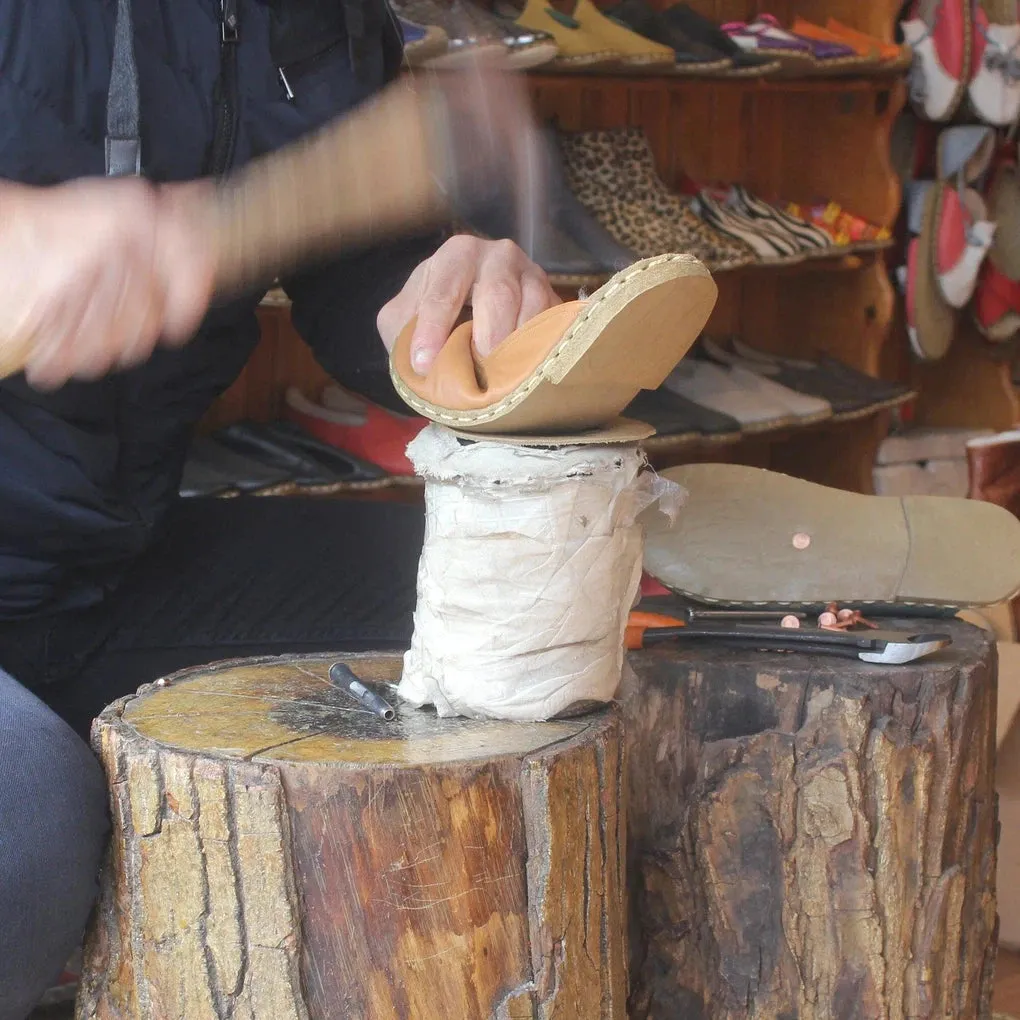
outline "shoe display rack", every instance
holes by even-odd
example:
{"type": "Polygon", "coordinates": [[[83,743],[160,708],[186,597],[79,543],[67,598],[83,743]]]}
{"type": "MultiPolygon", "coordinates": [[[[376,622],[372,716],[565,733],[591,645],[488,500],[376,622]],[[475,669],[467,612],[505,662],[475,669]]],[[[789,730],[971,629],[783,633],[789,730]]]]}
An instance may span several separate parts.
{"type": "MultiPolygon", "coordinates": [[[[555,74],[536,69],[527,75],[537,115],[565,133],[639,127],[649,141],[659,178],[678,192],[691,182],[740,184],[765,200],[811,204],[828,199],[879,228],[892,229],[900,212],[901,186],[890,159],[891,129],[907,98],[906,82],[898,75],[718,78],[655,74],[555,74]]],[[[758,351],[807,359],[829,356],[870,375],[894,378],[903,373],[899,339],[891,341],[897,301],[882,249],[803,260],[790,265],[753,265],[716,273],[720,299],[705,335],[725,341],[734,337],[758,351]]],[[[870,492],[876,449],[888,431],[891,411],[880,407],[872,412],[749,434],[731,433],[720,439],[659,437],[648,444],[650,458],[659,467],[696,461],[728,461],[767,467],[846,489],[870,492]]],[[[270,301],[260,311],[264,339],[240,378],[212,410],[205,424],[213,429],[242,417],[263,420],[276,416],[288,385],[316,394],[328,380],[290,325],[287,305],[270,301]]],[[[798,16],[821,25],[830,17],[886,42],[893,42],[900,0],[696,0],[690,6],[719,23],[770,13],[786,24],[798,16]]]]}

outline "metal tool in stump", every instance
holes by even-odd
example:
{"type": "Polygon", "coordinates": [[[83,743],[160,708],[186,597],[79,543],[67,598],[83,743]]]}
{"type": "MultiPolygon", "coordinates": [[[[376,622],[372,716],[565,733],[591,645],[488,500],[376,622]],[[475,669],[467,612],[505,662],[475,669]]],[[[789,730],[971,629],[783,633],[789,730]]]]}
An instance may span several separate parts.
{"type": "MultiPolygon", "coordinates": [[[[397,704],[392,722],[381,718],[328,680],[332,656],[238,660],[186,671],[111,705],[96,721],[92,740],[109,776],[114,838],[102,875],[102,896],[88,935],[78,1020],[152,1020],[169,1017],[191,1020],[337,1020],[341,1017],[480,1020],[624,1020],[627,985],[624,902],[624,769],[621,720],[614,710],[544,725],[444,719],[397,704]]],[[[387,697],[401,670],[399,656],[346,656],[345,660],[366,687],[387,697]]]]}

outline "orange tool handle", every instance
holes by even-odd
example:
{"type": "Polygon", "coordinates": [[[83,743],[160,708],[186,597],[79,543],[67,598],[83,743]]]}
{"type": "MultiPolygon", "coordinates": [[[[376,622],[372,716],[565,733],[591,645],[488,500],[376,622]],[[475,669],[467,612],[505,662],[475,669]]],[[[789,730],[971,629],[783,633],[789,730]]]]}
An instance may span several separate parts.
{"type": "Polygon", "coordinates": [[[638,650],[644,647],[644,638],[647,630],[669,627],[680,627],[685,626],[684,621],[665,615],[639,611],[632,611],[629,615],[625,635],[625,647],[629,650],[638,650]]]}

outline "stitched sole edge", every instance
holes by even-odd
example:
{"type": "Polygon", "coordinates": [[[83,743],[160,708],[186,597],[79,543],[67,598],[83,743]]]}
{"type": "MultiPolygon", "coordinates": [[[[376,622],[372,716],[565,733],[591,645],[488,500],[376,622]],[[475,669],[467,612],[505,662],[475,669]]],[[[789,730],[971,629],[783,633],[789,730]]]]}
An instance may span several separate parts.
{"type": "MultiPolygon", "coordinates": [[[[579,343],[578,335],[596,308],[643,273],[670,263],[681,263],[691,271],[677,273],[673,279],[690,276],[712,276],[702,263],[690,255],[672,253],[643,260],[614,276],[590,298],[585,309],[574,321],[551,351],[531,375],[497,403],[484,408],[470,411],[455,411],[438,407],[414,394],[403,381],[391,362],[390,375],[397,392],[406,403],[420,414],[439,423],[459,427],[480,425],[497,420],[512,410],[545,380],[559,382],[550,378],[549,368],[559,358],[579,343]]],[[[581,349],[575,362],[583,356],[601,334],[596,333],[580,344],[581,349]]]]}

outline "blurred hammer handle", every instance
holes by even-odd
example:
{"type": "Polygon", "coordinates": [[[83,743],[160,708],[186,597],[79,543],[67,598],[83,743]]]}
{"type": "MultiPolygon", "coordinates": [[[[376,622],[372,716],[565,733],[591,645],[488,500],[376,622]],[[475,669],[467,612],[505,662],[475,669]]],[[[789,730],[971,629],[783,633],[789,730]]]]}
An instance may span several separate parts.
{"type": "MultiPolygon", "coordinates": [[[[225,297],[253,286],[270,285],[276,276],[308,260],[440,223],[447,208],[444,182],[450,182],[448,115],[443,94],[437,89],[412,90],[405,82],[396,82],[357,109],[308,138],[254,161],[226,180],[194,212],[208,228],[215,261],[215,294],[225,297]]],[[[0,379],[25,368],[38,336],[0,336],[0,379]]]]}
{"type": "Polygon", "coordinates": [[[253,162],[222,186],[215,198],[213,238],[217,255],[216,293],[229,293],[256,282],[272,283],[273,276],[308,259],[438,223],[446,207],[441,181],[445,146],[442,95],[432,91],[416,93],[404,83],[396,83],[375,98],[308,139],[253,162]]]}

